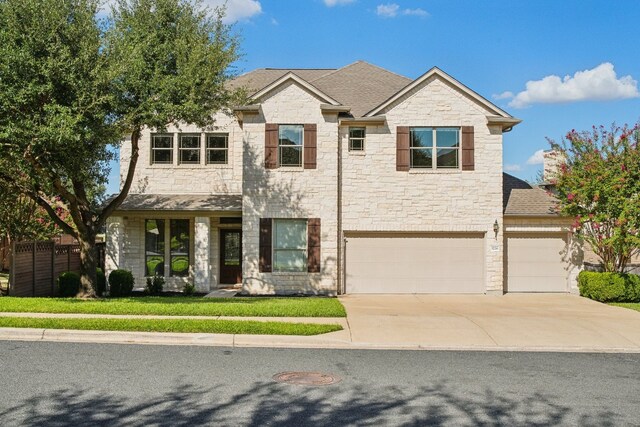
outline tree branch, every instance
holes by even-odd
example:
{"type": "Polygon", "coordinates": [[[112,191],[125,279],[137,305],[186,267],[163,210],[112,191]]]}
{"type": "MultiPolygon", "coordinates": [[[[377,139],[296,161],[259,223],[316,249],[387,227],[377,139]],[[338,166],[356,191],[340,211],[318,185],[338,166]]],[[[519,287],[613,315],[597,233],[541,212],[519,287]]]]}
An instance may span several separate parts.
{"type": "Polygon", "coordinates": [[[131,156],[128,167],[126,179],[120,193],[105,206],[98,217],[98,226],[101,226],[106,220],[122,203],[127,196],[132,184],[137,162],[139,155],[139,140],[141,131],[139,127],[136,127],[131,134],[131,156]]]}

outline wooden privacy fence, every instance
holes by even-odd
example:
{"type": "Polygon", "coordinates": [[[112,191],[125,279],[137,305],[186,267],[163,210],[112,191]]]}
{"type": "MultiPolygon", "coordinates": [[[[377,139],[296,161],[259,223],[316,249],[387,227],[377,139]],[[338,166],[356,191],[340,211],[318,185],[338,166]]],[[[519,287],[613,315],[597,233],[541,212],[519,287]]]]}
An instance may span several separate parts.
{"type": "MultiPolygon", "coordinates": [[[[80,273],[80,245],[74,244],[56,245],[54,241],[33,241],[29,242],[13,243],[13,257],[10,276],[9,296],[22,296],[45,297],[57,295],[56,280],[60,273],[67,271],[80,273]]],[[[98,266],[104,269],[104,243],[97,243],[97,252],[98,266]]]]}

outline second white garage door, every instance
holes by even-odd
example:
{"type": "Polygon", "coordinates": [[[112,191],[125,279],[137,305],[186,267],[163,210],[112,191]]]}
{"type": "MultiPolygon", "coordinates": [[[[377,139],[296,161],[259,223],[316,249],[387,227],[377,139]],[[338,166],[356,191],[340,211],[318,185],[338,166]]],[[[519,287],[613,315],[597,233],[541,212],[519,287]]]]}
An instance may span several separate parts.
{"type": "Polygon", "coordinates": [[[567,278],[570,263],[567,259],[567,235],[551,234],[544,235],[540,234],[522,234],[518,235],[508,235],[507,240],[507,292],[568,292],[567,278]]]}
{"type": "Polygon", "coordinates": [[[408,235],[371,234],[359,236],[348,236],[346,245],[345,290],[348,294],[367,293],[387,293],[391,294],[424,293],[483,293],[485,288],[484,283],[484,239],[482,234],[422,235],[408,235]]]}

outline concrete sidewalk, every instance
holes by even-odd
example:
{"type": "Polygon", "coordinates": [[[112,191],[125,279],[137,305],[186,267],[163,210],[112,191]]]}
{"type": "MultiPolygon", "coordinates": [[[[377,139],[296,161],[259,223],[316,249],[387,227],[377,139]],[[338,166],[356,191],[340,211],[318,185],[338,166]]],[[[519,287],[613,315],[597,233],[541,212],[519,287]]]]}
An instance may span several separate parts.
{"type": "MultiPolygon", "coordinates": [[[[228,318],[239,320],[339,323],[343,325],[343,331],[309,337],[297,336],[118,332],[0,328],[0,340],[34,340],[57,341],[246,347],[327,348],[348,349],[416,349],[451,350],[517,351],[609,352],[640,352],[640,312],[605,305],[573,295],[543,294],[514,294],[502,296],[464,295],[375,295],[344,296],[340,298],[348,313],[347,319],[279,318],[228,318]]],[[[57,315],[61,317],[89,317],[86,315],[57,315]]]]}

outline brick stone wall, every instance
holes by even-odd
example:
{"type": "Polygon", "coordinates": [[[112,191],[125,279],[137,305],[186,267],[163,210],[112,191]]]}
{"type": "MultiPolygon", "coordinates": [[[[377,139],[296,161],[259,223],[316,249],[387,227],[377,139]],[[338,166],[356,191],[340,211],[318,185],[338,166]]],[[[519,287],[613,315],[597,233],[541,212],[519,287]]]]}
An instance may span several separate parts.
{"type": "Polygon", "coordinates": [[[343,164],[343,230],[348,231],[417,231],[440,232],[486,232],[485,266],[486,292],[502,292],[502,232],[494,239],[493,224],[497,220],[502,231],[502,132],[500,128],[487,126],[487,115],[495,115],[438,78],[431,78],[383,111],[387,121],[384,126],[368,126],[364,153],[348,151],[348,127],[341,128],[343,164]],[[396,126],[474,126],[475,152],[475,171],[413,170],[406,172],[396,171],[396,126]]]}
{"type": "Polygon", "coordinates": [[[243,291],[248,293],[265,294],[336,294],[337,276],[337,143],[338,139],[337,114],[323,115],[320,109],[321,100],[296,84],[290,83],[275,89],[263,99],[260,114],[245,117],[243,127],[245,135],[243,182],[243,291]],[[321,273],[260,273],[258,264],[259,242],[259,218],[321,218],[321,273]],[[292,168],[264,169],[265,123],[285,124],[317,123],[317,169],[292,168]]]}

